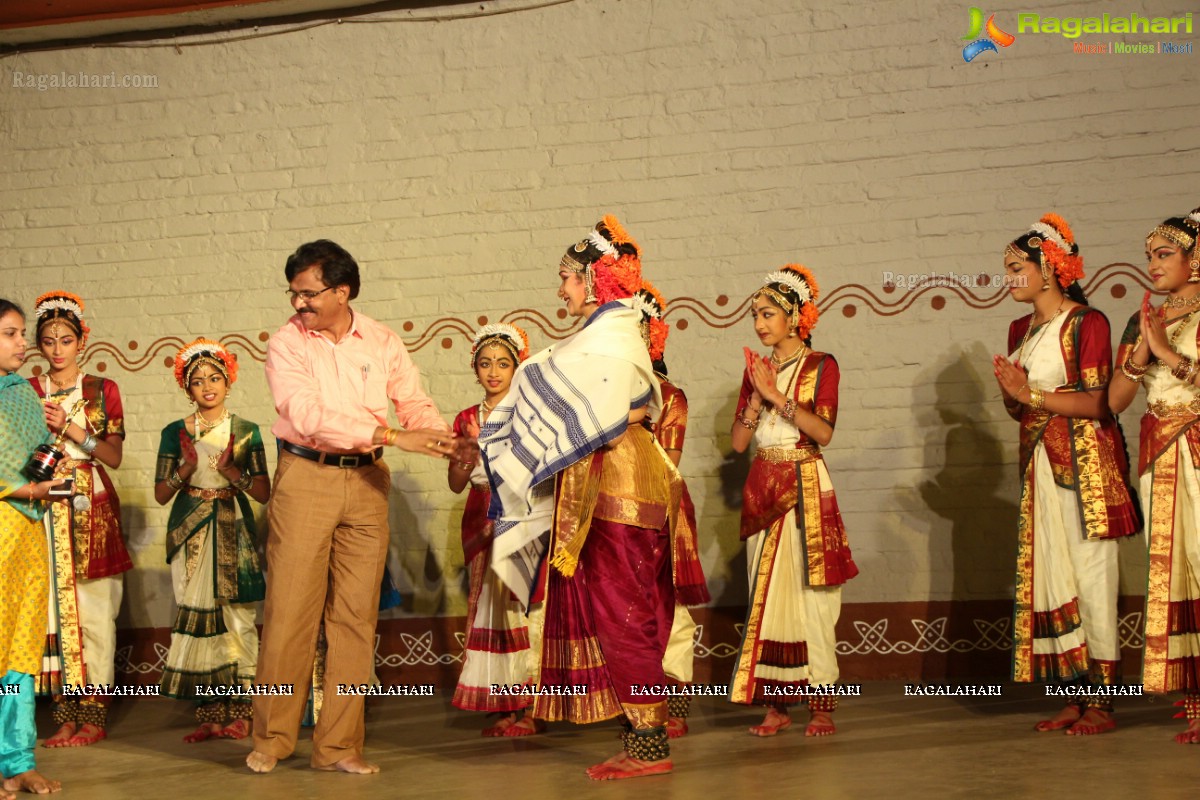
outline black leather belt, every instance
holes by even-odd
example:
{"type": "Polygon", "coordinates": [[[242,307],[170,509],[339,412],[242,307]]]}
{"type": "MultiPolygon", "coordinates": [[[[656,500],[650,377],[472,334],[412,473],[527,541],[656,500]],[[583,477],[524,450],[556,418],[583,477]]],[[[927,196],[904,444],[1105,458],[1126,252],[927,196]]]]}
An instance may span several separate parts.
{"type": "Polygon", "coordinates": [[[371,465],[383,455],[383,447],[377,448],[370,452],[358,454],[335,454],[327,453],[280,440],[280,445],[282,449],[300,457],[326,465],[342,468],[357,468],[371,465]]]}

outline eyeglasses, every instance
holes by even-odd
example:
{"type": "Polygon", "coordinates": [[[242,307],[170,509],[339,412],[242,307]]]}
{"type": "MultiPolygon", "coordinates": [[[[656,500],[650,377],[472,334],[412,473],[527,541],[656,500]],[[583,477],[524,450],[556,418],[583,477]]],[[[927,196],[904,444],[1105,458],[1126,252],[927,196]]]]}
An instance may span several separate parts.
{"type": "Polygon", "coordinates": [[[289,302],[294,303],[297,298],[301,299],[307,302],[312,300],[321,294],[337,287],[330,286],[318,291],[304,290],[301,291],[285,290],[285,294],[288,296],[289,302]]]}

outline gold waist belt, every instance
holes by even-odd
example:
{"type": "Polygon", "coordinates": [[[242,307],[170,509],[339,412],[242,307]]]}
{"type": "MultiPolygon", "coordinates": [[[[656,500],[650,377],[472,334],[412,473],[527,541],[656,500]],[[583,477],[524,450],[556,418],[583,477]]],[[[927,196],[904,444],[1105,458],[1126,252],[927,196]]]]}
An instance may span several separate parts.
{"type": "Polygon", "coordinates": [[[232,487],[214,488],[198,488],[190,486],[185,486],[182,491],[190,496],[206,500],[234,498],[237,494],[237,490],[232,487]]]}
{"type": "Polygon", "coordinates": [[[1187,403],[1170,404],[1163,401],[1155,401],[1147,405],[1147,412],[1160,419],[1200,416],[1200,396],[1187,403]]]}
{"type": "Polygon", "coordinates": [[[756,454],[756,458],[772,463],[804,462],[814,459],[822,454],[820,448],[814,445],[802,445],[798,447],[780,446],[760,448],[756,454]]]}

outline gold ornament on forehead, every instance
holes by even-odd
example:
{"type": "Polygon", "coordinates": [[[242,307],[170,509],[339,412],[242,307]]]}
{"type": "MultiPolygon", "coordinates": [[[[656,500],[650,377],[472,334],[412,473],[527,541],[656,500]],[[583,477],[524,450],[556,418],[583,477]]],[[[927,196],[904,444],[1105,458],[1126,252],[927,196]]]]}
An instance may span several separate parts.
{"type": "Polygon", "coordinates": [[[195,359],[188,368],[185,377],[185,394],[190,392],[189,384],[193,375],[198,368],[203,365],[211,366],[225,377],[228,383],[228,373],[226,365],[218,359],[207,354],[195,359]]]}
{"type": "Polygon", "coordinates": [[[1147,234],[1146,239],[1146,245],[1148,246],[1151,240],[1157,235],[1184,249],[1190,249],[1195,242],[1195,238],[1184,231],[1173,226],[1163,225],[1159,225],[1147,234]]]}

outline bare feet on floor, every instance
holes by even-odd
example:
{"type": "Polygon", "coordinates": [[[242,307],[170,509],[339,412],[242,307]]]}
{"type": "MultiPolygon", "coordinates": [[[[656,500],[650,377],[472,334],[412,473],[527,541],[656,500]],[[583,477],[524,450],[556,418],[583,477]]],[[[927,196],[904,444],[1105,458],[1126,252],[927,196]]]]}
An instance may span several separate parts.
{"type": "Polygon", "coordinates": [[[1079,720],[1082,714],[1079,706],[1069,704],[1062,709],[1056,716],[1048,720],[1039,721],[1035,726],[1035,731],[1042,732],[1046,732],[1058,730],[1072,726],[1079,720]]]}
{"type": "Polygon", "coordinates": [[[246,763],[253,772],[262,774],[267,773],[273,770],[278,762],[277,758],[268,755],[257,751],[253,751],[247,756],[246,763]]]}
{"type": "Polygon", "coordinates": [[[811,711],[809,723],[806,727],[805,732],[805,737],[818,737],[832,735],[837,731],[830,713],[825,711],[811,711]]]}
{"type": "Polygon", "coordinates": [[[673,768],[672,760],[668,759],[657,761],[644,761],[632,758],[627,753],[623,752],[587,769],[586,773],[592,780],[616,780],[670,773],[673,768]]]}
{"type": "Polygon", "coordinates": [[[686,718],[673,716],[668,718],[666,725],[667,734],[670,739],[680,738],[687,734],[689,729],[687,723],[686,718]]]}
{"type": "Polygon", "coordinates": [[[44,740],[42,746],[48,748],[67,747],[70,739],[75,735],[77,727],[75,722],[65,722],[53,735],[44,740]]]}
{"type": "Polygon", "coordinates": [[[776,735],[779,731],[784,730],[790,726],[792,721],[787,711],[772,707],[767,712],[763,722],[758,725],[749,728],[749,733],[756,736],[767,737],[776,735]]]}
{"type": "Polygon", "coordinates": [[[535,735],[544,733],[546,729],[546,724],[543,720],[535,719],[527,715],[520,720],[510,726],[504,731],[502,735],[508,737],[521,737],[535,735]]]}
{"type": "Polygon", "coordinates": [[[246,738],[250,733],[250,725],[249,721],[243,718],[236,718],[227,725],[220,729],[216,735],[224,739],[240,740],[246,738]]]}
{"type": "Polygon", "coordinates": [[[78,727],[76,733],[62,746],[71,747],[80,747],[92,745],[106,738],[106,732],[103,728],[90,724],[86,723],[78,727]]]}
{"type": "Polygon", "coordinates": [[[2,785],[3,791],[8,793],[19,792],[26,792],[36,794],[47,794],[61,791],[61,785],[59,781],[47,779],[35,770],[29,770],[13,777],[4,779],[2,785]]]}
{"type": "Polygon", "coordinates": [[[198,743],[219,736],[222,728],[220,723],[207,722],[201,724],[191,733],[183,737],[184,743],[198,743]]]}
{"type": "Polygon", "coordinates": [[[380,772],[379,766],[366,761],[361,756],[353,755],[342,759],[332,764],[314,768],[324,771],[334,771],[352,774],[374,774],[380,772]]]}
{"type": "Polygon", "coordinates": [[[1066,730],[1066,735],[1095,735],[1116,729],[1116,722],[1111,712],[1104,711],[1094,708],[1088,708],[1075,724],[1066,730]]]}
{"type": "Polygon", "coordinates": [[[507,729],[517,722],[517,717],[516,713],[509,713],[501,715],[494,725],[484,728],[481,732],[481,736],[486,737],[497,737],[504,736],[507,729]]]}
{"type": "Polygon", "coordinates": [[[1185,731],[1175,736],[1175,742],[1182,744],[1200,744],[1200,719],[1194,719],[1189,721],[1189,725],[1185,731]]]}

